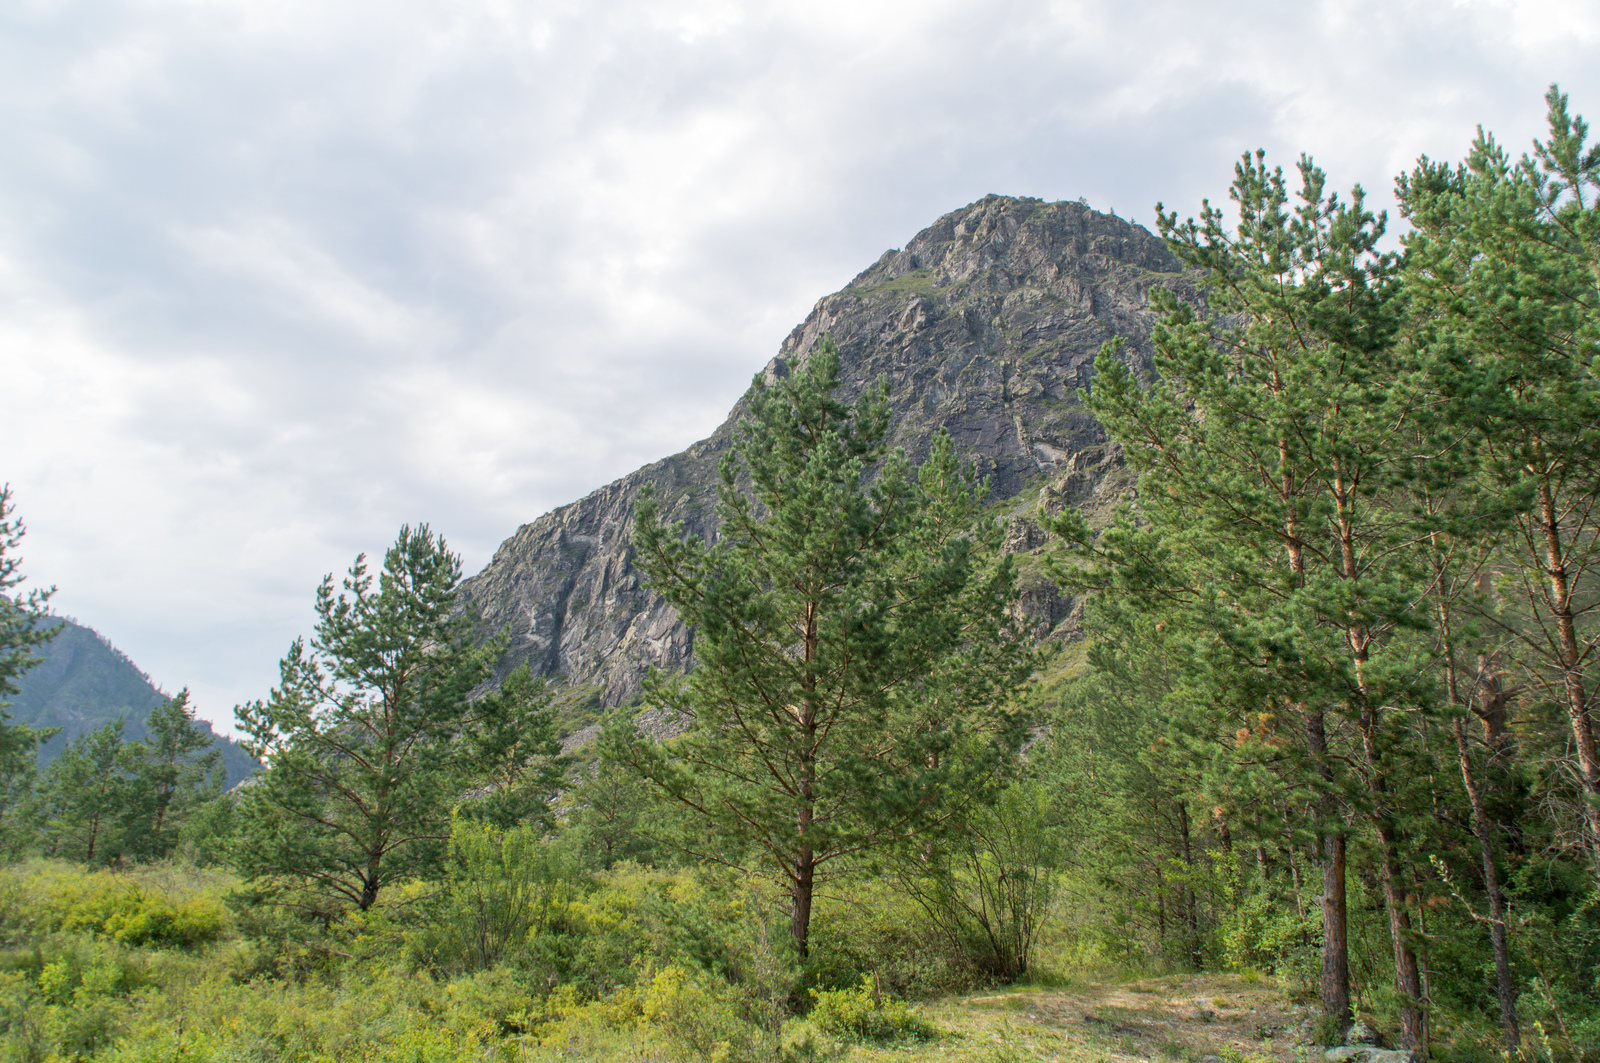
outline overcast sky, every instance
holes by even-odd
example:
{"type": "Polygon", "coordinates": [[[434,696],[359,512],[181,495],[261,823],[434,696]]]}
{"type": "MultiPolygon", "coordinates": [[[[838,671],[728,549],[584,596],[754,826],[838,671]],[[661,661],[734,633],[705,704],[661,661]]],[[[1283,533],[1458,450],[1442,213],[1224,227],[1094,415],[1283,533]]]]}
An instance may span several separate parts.
{"type": "Polygon", "coordinates": [[[1541,130],[1543,89],[1558,80],[1578,111],[1600,117],[1600,3],[1595,0],[1343,0],[1336,2],[837,0],[761,4],[686,0],[6,0],[0,13],[0,465],[30,530],[23,554],[33,583],[58,585],[54,606],[105,633],[168,691],[191,686],[203,716],[227,725],[234,703],[266,695],[290,639],[309,630],[314,585],[364,550],[380,554],[403,522],[431,522],[477,571],[518,525],[707,434],[812,304],[941,215],[991,192],[1076,200],[1151,224],[1157,199],[1188,213],[1224,194],[1238,153],[1261,146],[1286,167],[1307,150],[1342,188],[1361,181],[1380,203],[1418,153],[1459,159],[1479,122],[1520,150],[1541,130]]]}

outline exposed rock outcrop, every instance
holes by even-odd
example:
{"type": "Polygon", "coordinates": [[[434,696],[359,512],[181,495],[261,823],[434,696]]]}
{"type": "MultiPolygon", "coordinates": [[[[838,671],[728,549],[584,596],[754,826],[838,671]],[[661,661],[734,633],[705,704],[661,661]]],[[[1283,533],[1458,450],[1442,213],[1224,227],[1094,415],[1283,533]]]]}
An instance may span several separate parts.
{"type": "MultiPolygon", "coordinates": [[[[1079,204],[990,196],[940,219],[899,250],[890,250],[842,290],[824,298],[787,338],[765,372],[780,373],[783,359],[804,356],[823,335],[831,335],[840,348],[848,398],[883,375],[891,383],[891,440],[919,462],[940,427],[991,477],[993,499],[1006,500],[1036,491],[1045,509],[1103,504],[1120,459],[1081,400],[1101,344],[1119,334],[1129,340],[1121,355],[1141,376],[1150,373],[1151,287],[1190,288],[1190,281],[1159,238],[1141,228],[1079,204]]],[[[683,669],[690,663],[692,636],[663,602],[645,589],[632,562],[631,533],[635,501],[645,483],[654,484],[664,515],[706,538],[714,534],[716,470],[742,410],[738,406],[709,438],[522,526],[464,588],[489,631],[510,625],[512,644],[505,668],[527,662],[536,673],[600,687],[604,704],[621,704],[637,692],[646,667],[683,669]]],[[[1028,586],[1024,606],[1041,636],[1069,621],[1071,606],[1040,580],[1028,586]]],[[[1010,529],[1014,550],[1036,548],[1039,531],[1023,518],[1010,529]]]]}

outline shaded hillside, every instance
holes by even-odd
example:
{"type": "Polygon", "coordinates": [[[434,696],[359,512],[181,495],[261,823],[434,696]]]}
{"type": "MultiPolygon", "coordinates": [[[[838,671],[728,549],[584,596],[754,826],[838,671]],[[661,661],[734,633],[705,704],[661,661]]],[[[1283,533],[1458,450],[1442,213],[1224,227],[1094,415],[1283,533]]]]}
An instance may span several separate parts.
{"type": "MultiPolygon", "coordinates": [[[[901,249],[889,251],[842,290],[824,298],[780,346],[779,358],[803,357],[824,334],[839,344],[849,398],[883,375],[892,383],[891,441],[919,462],[940,427],[992,478],[995,499],[1015,499],[1018,507],[1090,503],[1119,462],[1105,450],[1102,428],[1081,402],[1098,348],[1116,334],[1129,338],[1122,355],[1141,375],[1149,373],[1150,289],[1158,284],[1185,289],[1190,282],[1158,236],[1081,204],[990,196],[940,219],[901,249]]],[[[506,667],[527,661],[535,671],[594,688],[604,704],[617,705],[635,694],[647,666],[683,669],[690,661],[691,635],[667,606],[644,589],[632,564],[631,529],[635,500],[644,483],[654,484],[665,514],[703,537],[714,531],[715,473],[741,411],[737,406],[716,433],[685,451],[632,473],[519,529],[464,587],[488,631],[509,627],[513,639],[506,667]]],[[[1025,606],[1043,635],[1058,627],[1070,610],[1042,580],[1029,587],[1025,606]]],[[[1029,521],[1013,526],[1012,548],[1026,551],[1043,540],[1029,521]]],[[[775,358],[765,372],[782,370],[775,358]]]]}
{"type": "MultiPolygon", "coordinates": [[[[168,699],[129,658],[93,629],[65,619],[57,636],[36,652],[44,659],[20,678],[19,691],[8,711],[16,722],[42,728],[60,727],[64,730],[40,750],[40,764],[50,763],[70,739],[121,717],[125,718],[125,740],[134,741],[146,737],[144,722],[153,709],[168,699]]],[[[253,774],[259,765],[240,747],[225,738],[217,739],[223,751],[229,787],[253,774]]],[[[199,728],[211,732],[211,724],[197,720],[199,728]]]]}

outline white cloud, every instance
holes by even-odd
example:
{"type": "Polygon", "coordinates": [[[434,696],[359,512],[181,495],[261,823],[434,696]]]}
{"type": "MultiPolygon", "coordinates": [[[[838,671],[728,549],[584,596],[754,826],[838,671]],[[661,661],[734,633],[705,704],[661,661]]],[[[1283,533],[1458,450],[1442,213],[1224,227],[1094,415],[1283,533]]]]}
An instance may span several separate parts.
{"type": "Polygon", "coordinates": [[[345,265],[284,223],[261,220],[241,230],[208,229],[176,234],[177,241],[190,253],[197,267],[232,275],[256,290],[263,301],[288,316],[316,315],[350,333],[350,340],[360,344],[424,354],[441,349],[447,337],[448,330],[431,309],[407,306],[351,275],[345,265]]]}

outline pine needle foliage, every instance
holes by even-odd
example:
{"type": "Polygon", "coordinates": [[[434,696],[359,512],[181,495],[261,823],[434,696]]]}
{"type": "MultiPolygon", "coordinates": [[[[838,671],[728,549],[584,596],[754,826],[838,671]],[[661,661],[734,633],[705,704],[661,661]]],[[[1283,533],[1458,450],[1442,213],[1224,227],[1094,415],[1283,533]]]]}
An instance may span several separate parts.
{"type": "Polygon", "coordinates": [[[803,362],[790,362],[772,381],[756,377],[738,441],[720,468],[718,538],[709,545],[663,523],[654,497],[642,499],[635,530],[639,567],[694,631],[695,669],[683,681],[654,680],[650,697],[687,715],[692,726],[669,750],[643,741],[626,722],[608,729],[607,750],[706,819],[724,848],[717,858],[740,864],[749,852],[783,876],[790,889],[792,942],[806,955],[812,898],[818,877],[842,860],[936,827],[981,790],[1016,738],[1008,703],[1031,664],[1011,610],[1018,594],[1011,562],[993,557],[998,527],[983,514],[984,487],[958,462],[948,436],[937,439],[927,463],[914,472],[904,453],[884,446],[889,417],[887,383],[867,387],[853,408],[839,401],[840,361],[836,345],[824,339],[803,362]]]}
{"type": "Polygon", "coordinates": [[[280,683],[268,698],[235,709],[253,754],[265,758],[268,768],[244,794],[236,866],[259,885],[325,917],[345,904],[368,910],[387,884],[432,874],[441,863],[450,833],[451,809],[473,785],[502,765],[486,763],[486,755],[527,756],[530,752],[517,733],[548,735],[548,704],[539,685],[521,676],[492,694],[473,698],[503,652],[503,640],[475,641],[473,618],[457,607],[461,560],[427,526],[403,527],[375,577],[361,554],[336,592],[331,574],[317,588],[315,638],[296,640],[280,664],[280,683]]]}

